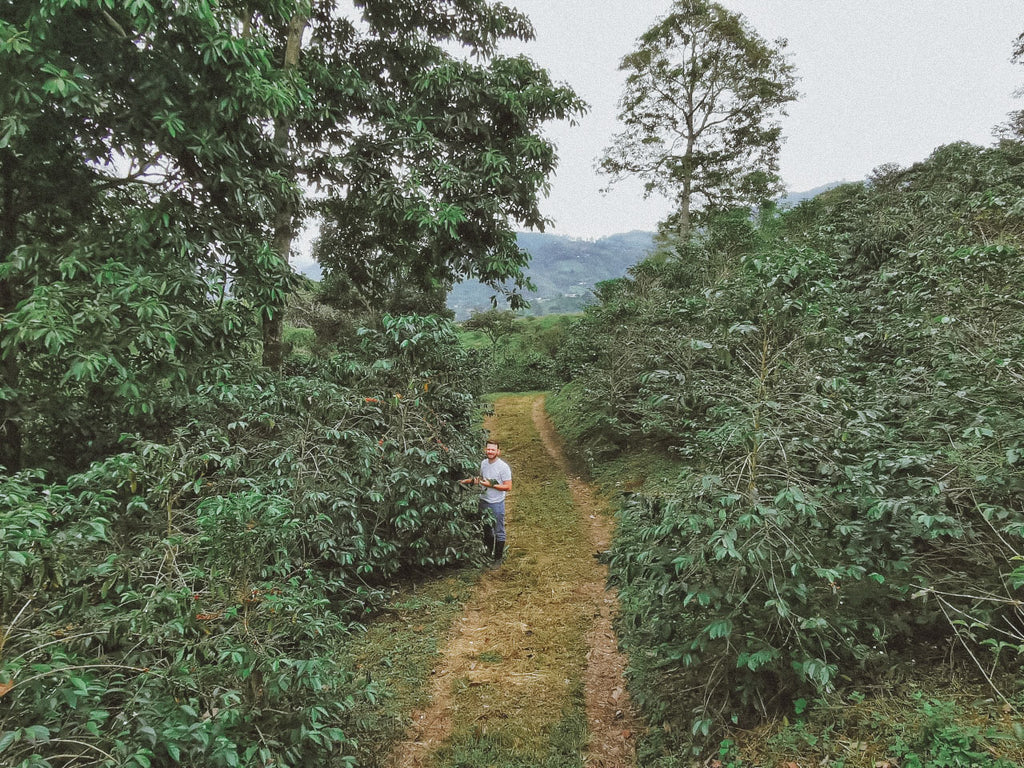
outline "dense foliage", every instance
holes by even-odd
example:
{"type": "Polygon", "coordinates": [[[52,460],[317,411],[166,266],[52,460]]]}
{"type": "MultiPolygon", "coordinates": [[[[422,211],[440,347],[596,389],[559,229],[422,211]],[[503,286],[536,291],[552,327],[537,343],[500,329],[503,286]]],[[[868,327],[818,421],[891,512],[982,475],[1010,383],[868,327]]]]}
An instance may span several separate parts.
{"type": "Polygon", "coordinates": [[[347,765],[354,753],[345,719],[352,697],[376,696],[375,685],[334,664],[332,651],[398,579],[465,561],[476,540],[475,505],[455,482],[478,458],[477,403],[481,370],[437,311],[457,274],[521,283],[527,255],[516,246],[513,226],[543,226],[537,203],[557,159],[541,123],[580,114],[584,104],[526,58],[497,56],[500,41],[533,36],[525,15],[491,0],[258,0],[251,2],[0,0],[0,761],[5,765],[347,765]],[[325,294],[305,286],[287,265],[294,232],[313,211],[327,222],[317,253],[334,282],[325,294]],[[282,334],[286,307],[299,323],[282,334]]]}
{"type": "Polygon", "coordinates": [[[511,311],[489,310],[475,314],[462,324],[464,344],[482,353],[483,388],[489,392],[509,392],[551,390],[564,383],[555,361],[557,354],[571,330],[576,315],[554,315],[542,317],[518,317],[511,311]]]}
{"type": "Polygon", "coordinates": [[[707,0],[674,0],[668,12],[638,39],[636,49],[623,58],[619,68],[626,73],[625,89],[619,104],[622,131],[615,136],[598,167],[615,181],[632,175],[644,180],[647,193],[657,191],[672,200],[676,211],[663,226],[685,238],[690,235],[692,211],[717,211],[740,205],[759,204],[779,191],[777,158],[781,142],[780,118],[787,103],[796,99],[794,69],[784,56],[785,40],[765,41],[742,15],[707,0]]]}
{"type": "Polygon", "coordinates": [[[1024,640],[1020,608],[1024,520],[1019,501],[1024,488],[1023,334],[1024,154],[1017,143],[993,148],[951,144],[910,168],[884,167],[864,183],[842,185],[788,211],[738,212],[718,217],[687,247],[636,267],[629,278],[600,285],[599,300],[568,337],[561,363],[572,380],[560,394],[559,412],[570,442],[595,461],[645,449],[652,462],[673,461],[659,491],[631,495],[622,512],[621,533],[611,560],[624,604],[623,627],[643,684],[637,698],[654,720],[679,726],[674,733],[710,734],[730,719],[741,724],[790,707],[794,698],[833,691],[854,679],[863,686],[904,666],[949,656],[977,667],[1006,696],[1016,692],[995,678],[1015,669],[1024,640]]]}
{"type": "Polygon", "coordinates": [[[374,685],[332,662],[332,653],[397,579],[464,560],[477,535],[473,501],[454,490],[479,451],[472,406],[477,374],[443,320],[386,317],[381,330],[363,330],[359,352],[320,360],[293,359],[284,375],[239,367],[227,379],[200,386],[181,406],[188,416],[165,443],[126,437],[124,450],[55,485],[32,469],[0,480],[0,593],[4,630],[0,644],[0,749],[5,765],[103,764],[108,765],[346,765],[355,748],[346,735],[345,709],[358,698],[377,695],[374,685]]]}
{"type": "Polygon", "coordinates": [[[342,288],[355,285],[377,313],[415,314],[431,308],[394,300],[397,287],[410,284],[435,297],[460,274],[491,281],[520,280],[527,257],[516,245],[512,226],[544,226],[536,202],[556,161],[554,148],[540,133],[543,120],[578,116],[584,105],[526,58],[495,55],[502,39],[529,39],[533,31],[523,14],[489,0],[448,0],[427,4],[405,0],[218,2],[209,3],[4,0],[0,7],[0,189],[0,465],[14,471],[26,465],[78,470],[110,450],[120,431],[148,430],[168,391],[182,394],[237,352],[261,354],[269,367],[281,367],[280,325],[286,300],[296,284],[287,263],[293,234],[316,199],[327,222],[319,257],[342,288]],[[51,448],[51,434],[88,447],[70,467],[51,448]],[[256,327],[263,345],[245,351],[256,327]]]}
{"type": "Polygon", "coordinates": [[[514,306],[520,302],[519,291],[529,284],[523,271],[530,257],[518,245],[514,227],[543,229],[547,223],[538,206],[557,161],[555,146],[543,136],[542,124],[555,119],[575,120],[585,106],[570,88],[552,82],[547,72],[525,57],[499,56],[498,44],[507,39],[529,40],[534,32],[520,12],[489,0],[449,0],[427,3],[405,0],[361,1],[364,24],[354,26],[351,35],[336,45],[356,92],[346,103],[347,112],[317,126],[339,150],[318,168],[320,182],[328,184],[316,208],[323,221],[315,254],[334,302],[405,312],[411,308],[390,303],[410,290],[431,297],[436,311],[443,307],[445,294],[456,279],[471,276],[508,294],[514,306]]]}
{"type": "Polygon", "coordinates": [[[269,248],[271,211],[296,191],[285,179],[286,162],[267,127],[296,104],[292,86],[279,72],[274,26],[289,9],[268,3],[252,11],[256,21],[243,33],[237,7],[163,2],[109,6],[105,3],[4,1],[0,18],[0,314],[0,348],[3,358],[0,464],[10,469],[49,462],[49,433],[86,445],[95,437],[103,447],[82,452],[89,459],[110,448],[105,427],[113,418],[129,429],[143,425],[130,415],[152,413],[164,390],[190,386],[196,371],[218,363],[241,342],[241,332],[270,307],[279,306],[289,283],[287,267],[269,248]],[[228,291],[239,300],[229,305],[222,299],[228,291]],[[101,435],[89,434],[95,422],[101,435]]]}

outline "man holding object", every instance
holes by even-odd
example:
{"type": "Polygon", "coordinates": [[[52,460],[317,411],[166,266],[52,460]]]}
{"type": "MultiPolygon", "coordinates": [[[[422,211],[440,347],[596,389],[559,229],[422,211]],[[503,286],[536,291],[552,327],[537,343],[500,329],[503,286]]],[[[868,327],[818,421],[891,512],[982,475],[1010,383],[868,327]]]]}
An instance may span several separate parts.
{"type": "Polygon", "coordinates": [[[484,543],[488,553],[492,554],[496,564],[502,560],[506,540],[505,523],[505,497],[511,489],[512,474],[509,465],[500,458],[500,448],[496,440],[488,440],[485,446],[485,458],[481,463],[480,475],[460,481],[464,485],[477,485],[483,488],[479,503],[480,511],[489,513],[493,520],[489,525],[485,521],[484,543]]]}

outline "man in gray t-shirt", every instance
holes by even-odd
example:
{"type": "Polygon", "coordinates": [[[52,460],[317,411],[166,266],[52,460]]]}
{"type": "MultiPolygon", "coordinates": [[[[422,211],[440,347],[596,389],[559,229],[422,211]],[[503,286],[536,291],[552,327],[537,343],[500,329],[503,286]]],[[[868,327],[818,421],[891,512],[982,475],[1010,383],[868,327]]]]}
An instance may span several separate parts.
{"type": "Polygon", "coordinates": [[[489,440],[485,446],[485,457],[481,464],[480,474],[476,477],[460,481],[464,484],[479,485],[484,489],[480,498],[479,505],[482,512],[489,513],[492,521],[485,520],[484,537],[485,546],[497,564],[502,559],[506,540],[505,521],[505,500],[507,492],[511,490],[512,473],[508,464],[500,458],[500,448],[497,441],[489,440]]]}

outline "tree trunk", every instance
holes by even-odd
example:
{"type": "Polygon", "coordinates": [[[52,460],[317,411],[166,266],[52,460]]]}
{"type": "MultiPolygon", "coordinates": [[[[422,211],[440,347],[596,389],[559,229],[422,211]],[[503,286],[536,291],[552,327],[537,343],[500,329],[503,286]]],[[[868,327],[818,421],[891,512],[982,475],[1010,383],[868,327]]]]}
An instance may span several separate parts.
{"type": "MultiPolygon", "coordinates": [[[[8,473],[14,473],[22,468],[22,433],[18,410],[18,402],[11,397],[18,392],[19,378],[19,368],[16,349],[10,348],[0,362],[0,385],[5,391],[6,395],[0,398],[0,466],[6,469],[8,473]]],[[[14,293],[9,280],[0,280],[0,318],[9,313],[15,306],[14,293]]],[[[0,238],[6,256],[8,250],[8,239],[0,238]]]]}
{"type": "MultiPolygon", "coordinates": [[[[0,384],[6,395],[0,398],[0,465],[10,473],[20,470],[23,464],[22,445],[23,440],[17,399],[19,380],[19,366],[16,348],[3,349],[3,318],[15,308],[16,300],[14,287],[8,279],[0,279],[0,354],[6,351],[6,355],[0,358],[0,384]]],[[[14,204],[15,186],[9,158],[4,158],[0,165],[0,261],[6,261],[14,248],[16,226],[14,204]]]]}
{"type": "MultiPolygon", "coordinates": [[[[264,310],[262,319],[263,341],[263,365],[274,370],[280,370],[283,364],[284,350],[282,338],[284,301],[281,305],[264,310]]],[[[294,222],[295,211],[294,198],[287,192],[279,201],[274,220],[273,250],[284,262],[288,262],[295,231],[294,222]]],[[[284,60],[282,69],[286,74],[297,68],[303,35],[308,22],[308,17],[297,13],[290,21],[284,60]]],[[[283,156],[287,157],[290,122],[287,117],[279,117],[275,124],[274,141],[283,156]]],[[[291,170],[294,178],[294,165],[291,170]]]]}
{"type": "Polygon", "coordinates": [[[684,183],[684,190],[681,199],[679,222],[679,233],[680,243],[683,245],[688,244],[691,227],[691,195],[689,187],[689,179],[684,183]]]}

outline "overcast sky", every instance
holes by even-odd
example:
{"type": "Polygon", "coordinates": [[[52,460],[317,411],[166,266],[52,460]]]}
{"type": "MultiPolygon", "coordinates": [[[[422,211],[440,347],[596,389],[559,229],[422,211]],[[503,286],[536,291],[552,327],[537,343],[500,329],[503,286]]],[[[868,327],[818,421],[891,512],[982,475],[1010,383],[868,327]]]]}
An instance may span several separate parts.
{"type": "MultiPolygon", "coordinates": [[[[860,180],[883,163],[911,164],[928,156],[935,147],[961,139],[988,146],[993,141],[992,130],[1011,110],[1024,108],[1024,101],[1013,95],[1024,83],[1024,67],[1009,62],[1014,40],[1024,29],[1024,4],[1019,0],[722,0],[725,6],[744,15],[763,38],[787,38],[787,51],[799,77],[800,100],[790,106],[782,127],[786,139],[780,159],[782,176],[790,192],[805,191],[830,182],[860,180]]],[[[536,41],[510,52],[523,52],[551,72],[554,80],[570,84],[592,107],[576,127],[552,123],[546,131],[559,147],[560,166],[542,210],[556,222],[549,232],[587,239],[637,229],[653,230],[669,209],[663,200],[643,200],[639,184],[624,184],[605,196],[600,191],[608,181],[594,172],[595,161],[617,130],[617,105],[624,79],[617,69],[620,58],[634,48],[636,38],[669,10],[671,0],[504,0],[529,15],[537,31],[536,41]]]]}

